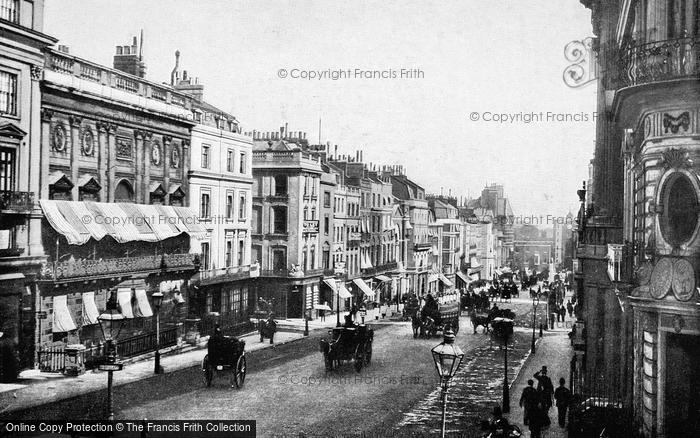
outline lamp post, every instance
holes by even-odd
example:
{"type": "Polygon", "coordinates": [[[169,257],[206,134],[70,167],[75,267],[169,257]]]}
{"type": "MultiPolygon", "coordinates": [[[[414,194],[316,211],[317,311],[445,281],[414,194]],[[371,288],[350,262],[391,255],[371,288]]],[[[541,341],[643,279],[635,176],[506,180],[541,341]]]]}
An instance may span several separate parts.
{"type": "Polygon", "coordinates": [[[153,305],[154,305],[156,312],[156,345],[154,367],[154,374],[163,374],[163,369],[160,364],[160,353],[159,349],[160,345],[160,318],[159,313],[163,298],[163,294],[159,291],[152,294],[153,305]]]}
{"type": "Polygon", "coordinates": [[[446,417],[447,395],[450,380],[454,377],[462,361],[464,354],[460,348],[454,344],[455,334],[451,329],[445,330],[443,342],[434,347],[431,351],[438,375],[440,379],[443,403],[441,436],[444,438],[446,430],[446,417]]]}
{"type": "Polygon", "coordinates": [[[340,289],[342,282],[340,276],[337,276],[336,281],[336,311],[337,327],[341,327],[340,316],[340,289]]]}
{"type": "Polygon", "coordinates": [[[535,296],[532,300],[533,306],[533,322],[532,329],[531,350],[531,354],[534,354],[536,348],[535,341],[535,335],[536,315],[537,307],[539,303],[539,296],[535,296]]]}
{"type": "Polygon", "coordinates": [[[97,317],[105,342],[105,355],[102,362],[99,364],[98,369],[108,372],[107,403],[107,417],[108,421],[114,421],[113,396],[113,372],[122,370],[123,364],[117,361],[117,339],[121,330],[125,317],[119,310],[116,295],[116,290],[112,290],[109,298],[107,302],[105,311],[97,317]]]}

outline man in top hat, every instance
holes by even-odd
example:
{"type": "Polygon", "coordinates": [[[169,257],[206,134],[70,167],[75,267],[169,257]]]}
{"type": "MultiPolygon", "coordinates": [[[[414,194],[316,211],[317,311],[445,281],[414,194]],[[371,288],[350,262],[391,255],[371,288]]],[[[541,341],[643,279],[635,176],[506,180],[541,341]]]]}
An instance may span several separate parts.
{"type": "Polygon", "coordinates": [[[547,367],[542,365],[542,369],[534,374],[535,380],[536,378],[538,382],[537,387],[538,394],[539,393],[545,409],[547,413],[552,405],[552,397],[554,392],[554,388],[551,379],[547,375],[547,367]]]}

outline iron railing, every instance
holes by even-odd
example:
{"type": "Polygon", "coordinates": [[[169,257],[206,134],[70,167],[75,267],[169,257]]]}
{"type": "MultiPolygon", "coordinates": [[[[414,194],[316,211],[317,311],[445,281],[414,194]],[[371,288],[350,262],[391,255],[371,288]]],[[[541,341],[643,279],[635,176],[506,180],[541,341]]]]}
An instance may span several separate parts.
{"type": "Polygon", "coordinates": [[[686,37],[642,44],[637,44],[633,42],[621,51],[621,60],[624,67],[621,76],[623,86],[632,86],[661,81],[688,78],[698,78],[700,74],[699,68],[700,62],[700,39],[693,37],[686,37]]]}
{"type": "Polygon", "coordinates": [[[13,211],[27,213],[31,212],[34,206],[34,192],[14,191],[0,191],[0,210],[5,211],[13,211]]]}
{"type": "MultiPolygon", "coordinates": [[[[151,332],[120,340],[117,342],[117,349],[119,356],[126,358],[136,356],[153,351],[155,351],[156,343],[156,336],[155,332],[151,332]]],[[[177,344],[177,327],[162,329],[160,332],[160,348],[172,346],[177,344]]]]}
{"type": "MultiPolygon", "coordinates": [[[[64,344],[57,346],[41,346],[37,348],[38,365],[40,372],[61,373],[65,372],[66,366],[66,353],[64,344]]],[[[87,370],[96,368],[100,361],[105,356],[104,344],[100,344],[83,350],[77,353],[82,357],[82,362],[87,370]]]]}

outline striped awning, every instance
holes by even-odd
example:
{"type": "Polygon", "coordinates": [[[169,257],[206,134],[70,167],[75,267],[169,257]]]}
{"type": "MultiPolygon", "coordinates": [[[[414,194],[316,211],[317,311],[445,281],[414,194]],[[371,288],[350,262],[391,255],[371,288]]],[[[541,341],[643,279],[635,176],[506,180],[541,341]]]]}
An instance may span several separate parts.
{"type": "Polygon", "coordinates": [[[108,203],[49,200],[41,199],[40,204],[47,220],[52,227],[66,238],[69,244],[82,245],[90,239],[100,240],[106,236],[110,236],[120,243],[135,241],[158,242],[184,233],[196,238],[202,238],[206,233],[197,216],[190,208],[184,207],[123,203],[108,203]]]}
{"type": "Polygon", "coordinates": [[[373,298],[375,294],[372,290],[365,282],[362,278],[358,278],[353,280],[353,283],[356,284],[361,291],[370,298],[373,298]]]}
{"type": "Polygon", "coordinates": [[[94,292],[86,292],[82,294],[83,310],[83,326],[93,325],[98,323],[99,312],[95,303],[94,292]]]}
{"type": "Polygon", "coordinates": [[[453,285],[452,281],[449,280],[444,274],[440,273],[438,275],[439,279],[444,285],[448,287],[452,287],[453,285]]]}
{"type": "Polygon", "coordinates": [[[461,279],[464,283],[468,285],[470,282],[469,278],[463,273],[459,271],[457,272],[456,273],[457,277],[461,279]]]}
{"type": "Polygon", "coordinates": [[[53,296],[53,317],[52,332],[57,333],[68,332],[77,329],[69,310],[67,302],[67,295],[53,296]]]}
{"type": "Polygon", "coordinates": [[[345,299],[350,298],[352,295],[347,289],[344,283],[340,281],[340,286],[339,290],[336,286],[336,281],[331,279],[323,279],[324,283],[329,287],[330,287],[333,292],[338,294],[340,298],[345,299]]]}
{"type": "Polygon", "coordinates": [[[391,281],[391,278],[385,275],[376,275],[374,278],[382,282],[387,282],[391,281]]]}
{"type": "Polygon", "coordinates": [[[124,318],[129,319],[134,318],[133,308],[131,303],[132,297],[132,290],[128,288],[119,288],[117,292],[117,300],[119,305],[119,309],[124,318]]]}
{"type": "Polygon", "coordinates": [[[135,317],[149,317],[154,316],[145,290],[141,289],[137,289],[135,292],[136,298],[136,304],[134,308],[135,317]]]}

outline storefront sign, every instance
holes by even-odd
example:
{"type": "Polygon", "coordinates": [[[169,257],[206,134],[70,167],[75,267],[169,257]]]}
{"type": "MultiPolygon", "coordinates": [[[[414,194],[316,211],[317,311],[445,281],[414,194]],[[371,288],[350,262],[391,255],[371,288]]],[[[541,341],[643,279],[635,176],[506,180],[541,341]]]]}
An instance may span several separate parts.
{"type": "Polygon", "coordinates": [[[303,223],[303,232],[306,233],[318,233],[319,231],[319,221],[317,220],[304,220],[303,223]]]}

